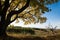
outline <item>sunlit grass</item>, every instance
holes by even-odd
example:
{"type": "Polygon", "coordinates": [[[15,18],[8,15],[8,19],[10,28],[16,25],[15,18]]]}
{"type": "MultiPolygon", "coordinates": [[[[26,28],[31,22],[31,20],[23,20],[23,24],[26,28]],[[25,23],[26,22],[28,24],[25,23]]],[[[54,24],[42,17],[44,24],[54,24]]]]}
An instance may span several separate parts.
{"type": "Polygon", "coordinates": [[[34,28],[30,28],[18,27],[8,27],[7,30],[7,35],[12,37],[20,39],[24,39],[25,37],[25,39],[29,38],[32,39],[37,38],[35,39],[43,38],[41,39],[52,40],[50,39],[54,40],[52,39],[56,40],[59,40],[60,38],[59,34],[60,36],[60,30],[58,29],[54,30],[56,31],[53,35],[53,32],[49,29],[44,29],[34,28]],[[27,31],[30,31],[28,30],[33,31],[35,32],[32,34],[30,34],[32,33],[27,31]],[[9,30],[11,31],[8,31],[9,30]],[[22,32],[19,32],[20,31],[22,32]]]}

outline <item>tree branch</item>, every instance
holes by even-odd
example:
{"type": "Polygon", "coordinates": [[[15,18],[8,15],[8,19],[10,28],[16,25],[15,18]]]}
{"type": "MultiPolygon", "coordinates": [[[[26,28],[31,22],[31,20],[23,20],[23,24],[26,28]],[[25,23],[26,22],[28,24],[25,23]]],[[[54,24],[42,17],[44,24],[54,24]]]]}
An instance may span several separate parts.
{"type": "Polygon", "coordinates": [[[9,0],[5,0],[4,4],[4,8],[2,10],[1,16],[1,20],[2,24],[5,24],[5,19],[6,13],[8,9],[9,5],[10,7],[9,0]]]}
{"type": "Polygon", "coordinates": [[[11,11],[7,16],[6,22],[7,20],[8,22],[6,23],[10,23],[9,24],[17,19],[18,14],[25,10],[29,5],[30,1],[31,0],[27,0],[27,1],[26,5],[17,11],[11,11]],[[17,14],[16,18],[12,21],[10,21],[11,17],[15,14],[17,14]]]}
{"type": "Polygon", "coordinates": [[[0,1],[0,10],[1,8],[1,0],[0,1]]]}
{"type": "Polygon", "coordinates": [[[27,3],[24,5],[26,6],[24,6],[20,9],[16,11],[13,13],[17,12],[15,13],[18,14],[25,10],[29,5],[30,1],[31,0],[27,0],[27,3]]]}
{"type": "Polygon", "coordinates": [[[20,0],[14,9],[15,10],[18,6],[20,2],[20,0]]]}
{"type": "Polygon", "coordinates": [[[0,14],[1,16],[2,5],[1,4],[1,0],[0,1],[0,14]]]}
{"type": "Polygon", "coordinates": [[[9,2],[9,0],[5,0],[3,11],[5,13],[6,13],[10,5],[9,2]]]}

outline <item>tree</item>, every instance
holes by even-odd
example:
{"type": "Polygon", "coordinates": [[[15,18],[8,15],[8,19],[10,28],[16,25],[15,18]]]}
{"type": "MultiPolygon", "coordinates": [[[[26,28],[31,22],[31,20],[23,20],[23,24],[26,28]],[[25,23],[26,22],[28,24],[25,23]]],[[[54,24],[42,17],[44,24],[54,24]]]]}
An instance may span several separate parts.
{"type": "Polygon", "coordinates": [[[46,5],[51,4],[57,2],[57,0],[0,0],[0,20],[1,18],[0,23],[0,36],[6,36],[6,29],[9,24],[16,20],[17,20],[17,18],[23,19],[22,20],[26,23],[24,24],[33,23],[31,22],[35,23],[40,22],[41,23],[46,22],[46,17],[43,17],[40,15],[44,14],[44,13],[49,11],[48,7],[46,7],[46,5]]]}
{"type": "Polygon", "coordinates": [[[54,26],[50,24],[47,26],[47,29],[52,32],[53,35],[56,34],[56,30],[58,26],[54,26]]]}

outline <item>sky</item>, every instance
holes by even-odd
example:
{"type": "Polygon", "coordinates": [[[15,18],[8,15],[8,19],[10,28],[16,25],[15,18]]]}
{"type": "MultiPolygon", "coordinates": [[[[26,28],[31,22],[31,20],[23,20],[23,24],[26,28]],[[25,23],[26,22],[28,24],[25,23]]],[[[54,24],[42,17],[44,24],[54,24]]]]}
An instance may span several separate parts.
{"type": "Polygon", "coordinates": [[[55,3],[51,5],[48,5],[49,9],[51,9],[51,11],[50,12],[46,12],[43,16],[47,17],[47,21],[46,22],[42,24],[38,23],[34,24],[33,23],[28,25],[24,25],[22,20],[21,19],[19,23],[12,22],[14,23],[11,23],[15,26],[19,26],[26,27],[39,28],[47,28],[47,27],[50,23],[53,27],[58,26],[57,28],[60,28],[60,2],[56,3],[55,3]]]}

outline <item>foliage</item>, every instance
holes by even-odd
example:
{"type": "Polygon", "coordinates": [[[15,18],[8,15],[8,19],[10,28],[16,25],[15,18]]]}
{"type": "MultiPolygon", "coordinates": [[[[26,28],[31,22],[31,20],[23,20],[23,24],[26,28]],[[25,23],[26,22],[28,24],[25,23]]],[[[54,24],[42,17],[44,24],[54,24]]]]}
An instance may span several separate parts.
{"type": "Polygon", "coordinates": [[[30,24],[31,22],[34,23],[38,23],[38,22],[42,23],[46,22],[47,18],[45,17],[40,16],[46,12],[49,12],[51,10],[47,8],[49,7],[46,7],[46,5],[51,4],[57,2],[57,0],[52,0],[54,1],[50,0],[51,1],[47,0],[30,0],[30,3],[28,8],[26,9],[21,13],[20,13],[19,17],[23,16],[22,17],[24,18],[22,18],[25,23],[26,24],[30,24]]]}
{"type": "Polygon", "coordinates": [[[7,1],[7,0],[1,0],[0,2],[1,2],[2,7],[1,7],[2,9],[1,10],[3,10],[5,6],[6,7],[7,6],[7,9],[5,9],[6,10],[6,15],[5,15],[5,18],[6,20],[9,18],[10,21],[14,20],[14,19],[17,20],[17,18],[19,18],[22,19],[25,22],[25,24],[28,24],[32,22],[34,23],[40,22],[40,23],[46,22],[47,19],[46,19],[46,17],[43,17],[41,15],[44,14],[45,12],[49,12],[49,10],[48,7],[46,7],[46,5],[51,4],[59,1],[58,0],[30,0],[30,3],[28,4],[30,6],[28,7],[24,10],[22,12],[19,12],[19,11],[22,11],[20,9],[23,8],[28,0],[9,0],[7,1]],[[11,15],[11,13],[14,13],[11,15]],[[6,2],[6,5],[5,2],[6,2]],[[7,3],[9,3],[7,4],[7,3]],[[16,12],[18,12],[16,13],[16,12]],[[18,17],[16,18],[16,17],[18,17]],[[9,15],[10,15],[10,16],[9,15]],[[16,19],[15,18],[16,18],[16,19]]]}

